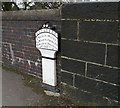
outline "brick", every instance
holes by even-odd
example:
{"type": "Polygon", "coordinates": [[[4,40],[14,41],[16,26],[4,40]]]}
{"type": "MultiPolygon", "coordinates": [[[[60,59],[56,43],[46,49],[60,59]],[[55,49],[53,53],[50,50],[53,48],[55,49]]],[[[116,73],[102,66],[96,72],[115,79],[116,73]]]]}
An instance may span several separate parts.
{"type": "Polygon", "coordinates": [[[114,69],[106,67],[94,65],[92,64],[88,64],[87,67],[88,65],[87,72],[87,76],[90,77],[102,80],[113,83],[118,84],[118,74],[120,70],[118,69],[114,69]]]}
{"type": "Polygon", "coordinates": [[[91,61],[92,62],[104,64],[105,49],[105,45],[100,44],[90,43],[78,42],[74,41],[62,40],[61,43],[61,54],[62,56],[66,56],[74,58],[83,60],[87,61],[91,61]]]}
{"type": "Polygon", "coordinates": [[[36,68],[35,63],[31,62],[30,61],[31,67],[31,68],[35,69],[36,68]]]}
{"type": "Polygon", "coordinates": [[[107,65],[118,67],[120,67],[120,46],[116,46],[108,45],[107,50],[107,65]]]}
{"type": "Polygon", "coordinates": [[[71,60],[63,59],[62,57],[61,62],[61,68],[64,70],[70,71],[74,73],[83,74],[84,76],[85,72],[85,63],[71,60]]]}
{"type": "Polygon", "coordinates": [[[83,3],[85,4],[81,3],[73,4],[74,3],[64,5],[62,8],[62,18],[80,18],[85,19],[83,18],[92,19],[118,19],[118,4],[120,3],[114,2],[105,2],[101,3],[99,2],[97,3],[83,3]]]}
{"type": "Polygon", "coordinates": [[[118,100],[118,89],[119,87],[108,84],[107,84],[100,82],[85,78],[80,76],[76,76],[75,79],[75,86],[81,89],[94,93],[98,95],[100,95],[113,99],[118,100]]]}
{"type": "Polygon", "coordinates": [[[62,38],[73,39],[77,39],[77,22],[75,21],[62,21],[61,28],[62,33],[61,31],[61,36],[62,38]]]}
{"type": "Polygon", "coordinates": [[[61,73],[61,82],[64,82],[70,85],[73,85],[73,75],[68,73],[62,72],[61,73]]]}
{"type": "Polygon", "coordinates": [[[118,32],[118,23],[116,22],[80,22],[79,27],[80,27],[79,30],[79,38],[80,40],[93,41],[101,42],[112,43],[116,43],[118,40],[118,36],[117,38],[118,32]]]}

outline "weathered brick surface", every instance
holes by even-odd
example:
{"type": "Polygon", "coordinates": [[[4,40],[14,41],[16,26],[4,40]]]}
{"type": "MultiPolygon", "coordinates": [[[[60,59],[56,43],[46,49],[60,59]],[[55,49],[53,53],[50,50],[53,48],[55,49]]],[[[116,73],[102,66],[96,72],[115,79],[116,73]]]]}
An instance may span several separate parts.
{"type": "MultiPolygon", "coordinates": [[[[55,29],[55,31],[59,33],[61,32],[60,21],[60,15],[59,10],[42,10],[40,11],[36,10],[32,10],[30,11],[25,11],[3,12],[2,20],[2,46],[3,64],[4,64],[8,66],[12,66],[17,68],[21,71],[32,74],[37,75],[40,77],[42,77],[42,66],[41,55],[40,51],[37,50],[35,42],[35,34],[45,22],[49,22],[55,29]],[[11,44],[11,49],[10,47],[11,44]]],[[[58,61],[57,63],[57,75],[59,75],[60,71],[59,67],[60,68],[58,65],[60,65],[58,61]]],[[[59,58],[56,59],[59,61],[59,58]]],[[[59,82],[60,84],[60,81],[59,82]]]]}

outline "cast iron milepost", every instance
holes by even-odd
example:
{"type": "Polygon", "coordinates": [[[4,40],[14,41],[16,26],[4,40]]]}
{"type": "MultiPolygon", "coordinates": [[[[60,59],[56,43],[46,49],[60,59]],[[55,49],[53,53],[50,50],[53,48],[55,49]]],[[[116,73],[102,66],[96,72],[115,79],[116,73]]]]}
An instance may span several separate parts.
{"type": "Polygon", "coordinates": [[[58,50],[58,33],[57,33],[51,29],[48,23],[46,24],[44,24],[40,30],[39,30],[35,33],[36,37],[36,48],[41,52],[42,58],[42,80],[44,84],[47,84],[51,86],[55,86],[57,85],[56,70],[56,53],[58,50]]]}

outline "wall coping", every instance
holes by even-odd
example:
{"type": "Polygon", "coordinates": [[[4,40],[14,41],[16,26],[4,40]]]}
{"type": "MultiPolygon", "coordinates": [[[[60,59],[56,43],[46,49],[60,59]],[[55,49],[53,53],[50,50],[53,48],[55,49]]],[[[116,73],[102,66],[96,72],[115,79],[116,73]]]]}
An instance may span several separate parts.
{"type": "Polygon", "coordinates": [[[60,19],[60,15],[61,17],[60,13],[60,9],[52,9],[46,10],[48,9],[43,9],[41,10],[28,10],[14,11],[10,11],[2,12],[2,19],[3,21],[7,20],[12,21],[10,20],[16,21],[21,20],[25,21],[23,20],[28,21],[33,21],[37,20],[35,21],[48,20],[54,20],[59,21],[60,19]]]}

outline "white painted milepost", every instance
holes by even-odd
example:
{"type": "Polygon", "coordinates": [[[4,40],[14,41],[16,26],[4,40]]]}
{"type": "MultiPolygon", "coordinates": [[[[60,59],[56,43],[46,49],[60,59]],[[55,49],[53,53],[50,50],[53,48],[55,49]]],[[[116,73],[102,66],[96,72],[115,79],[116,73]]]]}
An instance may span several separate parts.
{"type": "Polygon", "coordinates": [[[41,52],[42,58],[42,79],[44,84],[49,84],[47,85],[55,86],[57,85],[56,70],[56,53],[58,50],[58,33],[57,33],[51,29],[49,25],[48,24],[44,24],[41,29],[37,31],[35,35],[36,35],[36,48],[41,52]]]}

